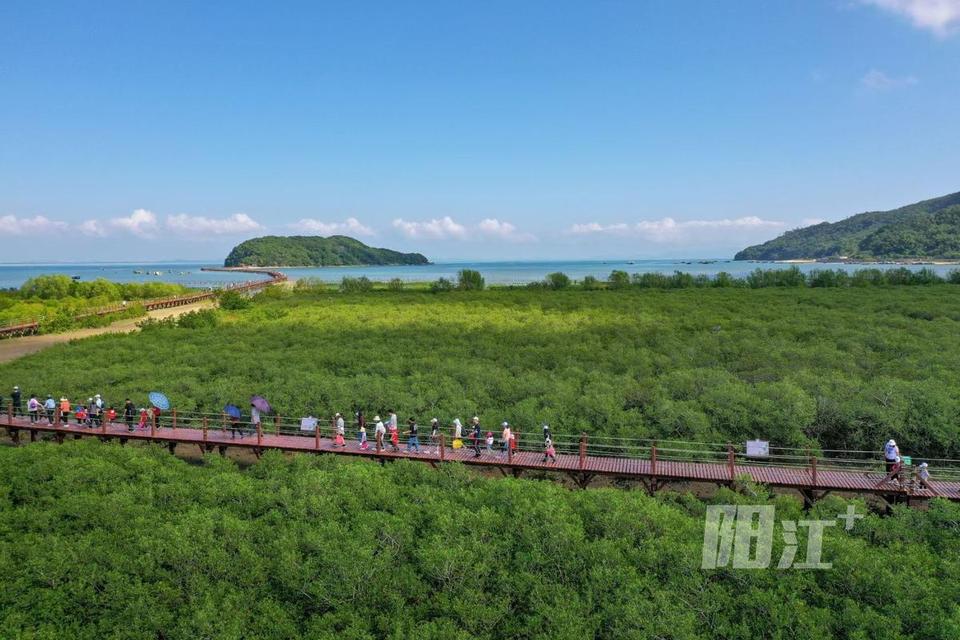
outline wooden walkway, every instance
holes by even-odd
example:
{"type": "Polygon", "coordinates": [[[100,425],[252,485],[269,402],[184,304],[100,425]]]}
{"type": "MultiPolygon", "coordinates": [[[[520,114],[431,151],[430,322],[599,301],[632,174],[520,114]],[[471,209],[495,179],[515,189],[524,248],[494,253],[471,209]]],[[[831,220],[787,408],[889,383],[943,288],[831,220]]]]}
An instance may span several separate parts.
{"type": "Polygon", "coordinates": [[[903,488],[892,482],[883,483],[884,474],[881,468],[864,470],[864,462],[834,458],[812,459],[808,465],[778,465],[746,459],[731,449],[727,462],[708,462],[658,459],[656,444],[650,448],[646,457],[591,454],[586,436],[579,439],[579,453],[558,453],[557,460],[545,462],[541,451],[520,450],[509,454],[496,451],[489,453],[481,446],[481,456],[476,456],[467,439],[459,450],[444,445],[442,436],[440,448],[421,441],[420,452],[406,452],[404,444],[397,453],[389,447],[377,453],[372,440],[368,449],[361,449],[356,440],[347,440],[345,447],[335,446],[331,438],[314,434],[270,433],[263,432],[234,437],[219,421],[210,421],[210,428],[157,426],[131,431],[122,423],[109,423],[95,427],[72,424],[50,424],[44,419],[34,423],[23,417],[15,418],[8,414],[0,416],[0,427],[5,427],[17,443],[27,433],[32,441],[46,433],[61,442],[66,438],[98,437],[104,440],[143,441],[166,444],[172,451],[179,445],[198,446],[203,453],[219,450],[222,454],[229,448],[247,449],[258,455],[267,450],[310,453],[324,453],[382,460],[409,459],[434,465],[454,461],[473,466],[493,468],[518,476],[529,471],[561,472],[568,475],[584,488],[594,477],[605,476],[641,481],[652,492],[671,482],[700,482],[730,484],[743,477],[764,485],[798,490],[809,503],[831,492],[873,494],[896,500],[927,499],[938,497],[960,502],[960,480],[932,480],[929,490],[916,487],[908,480],[903,488]]]}
{"type": "MultiPolygon", "coordinates": [[[[145,311],[150,311],[186,305],[191,304],[216,297],[220,291],[203,291],[196,293],[145,301],[141,303],[145,311]]],[[[269,279],[248,282],[230,286],[223,289],[239,292],[244,292],[258,289],[287,280],[287,276],[279,272],[253,269],[242,269],[243,272],[267,275],[269,279]]],[[[11,338],[37,334],[41,327],[40,321],[35,320],[16,324],[0,327],[0,338],[11,338]]],[[[127,307],[120,305],[81,314],[74,318],[78,320],[94,316],[104,316],[124,311],[127,307]]],[[[208,271],[237,271],[232,269],[203,268],[208,271]]]]}

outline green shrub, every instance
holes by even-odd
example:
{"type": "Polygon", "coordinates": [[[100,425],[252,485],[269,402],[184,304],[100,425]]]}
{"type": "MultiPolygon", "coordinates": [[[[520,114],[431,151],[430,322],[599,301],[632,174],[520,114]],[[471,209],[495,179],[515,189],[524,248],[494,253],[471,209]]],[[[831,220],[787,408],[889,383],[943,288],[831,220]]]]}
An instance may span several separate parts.
{"type": "Polygon", "coordinates": [[[404,288],[404,281],[399,278],[392,278],[387,284],[387,289],[393,291],[402,291],[404,288]]]}
{"type": "Polygon", "coordinates": [[[450,280],[442,277],[437,280],[431,283],[430,288],[430,292],[443,292],[450,291],[454,289],[456,285],[450,280]]]}
{"type": "Polygon", "coordinates": [[[248,296],[232,290],[225,290],[218,294],[219,305],[222,309],[229,310],[240,310],[249,308],[253,304],[251,300],[248,296]]]}
{"type": "Polygon", "coordinates": [[[587,275],[582,279],[581,284],[581,288],[585,290],[597,290],[603,287],[600,282],[596,277],[591,275],[587,275]]]}
{"type": "Polygon", "coordinates": [[[344,277],[341,282],[340,287],[340,291],[346,293],[354,293],[367,292],[372,290],[372,282],[365,276],[359,277],[344,277]]]}
{"type": "Polygon", "coordinates": [[[626,289],[630,284],[631,280],[629,275],[627,272],[620,270],[613,270],[608,278],[608,284],[611,289],[626,289]]]}
{"type": "Polygon", "coordinates": [[[186,329],[199,329],[216,327],[219,323],[219,315],[217,311],[213,309],[203,309],[194,311],[181,315],[177,318],[177,326],[186,329]]]}
{"type": "Polygon", "coordinates": [[[555,272],[547,275],[544,283],[548,289],[560,290],[569,288],[571,284],[571,280],[565,273],[559,272],[555,272]]]}
{"type": "Polygon", "coordinates": [[[485,289],[485,281],[479,271],[467,269],[459,270],[458,277],[458,288],[462,290],[468,290],[479,291],[485,289]]]}

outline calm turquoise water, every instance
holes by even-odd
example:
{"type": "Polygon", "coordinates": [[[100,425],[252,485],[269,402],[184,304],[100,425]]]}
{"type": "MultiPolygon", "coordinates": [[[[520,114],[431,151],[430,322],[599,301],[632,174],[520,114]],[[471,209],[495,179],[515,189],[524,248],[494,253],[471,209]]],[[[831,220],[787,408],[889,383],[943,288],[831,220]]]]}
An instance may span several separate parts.
{"type": "MultiPolygon", "coordinates": [[[[396,277],[406,281],[432,281],[442,277],[453,279],[459,270],[466,268],[479,270],[489,284],[522,284],[542,279],[550,272],[562,271],[574,279],[582,279],[586,274],[605,279],[613,269],[618,269],[633,273],[654,272],[671,273],[675,271],[713,275],[723,270],[736,276],[742,276],[757,268],[785,268],[789,265],[778,263],[699,259],[682,260],[493,262],[442,263],[416,266],[390,266],[301,268],[281,269],[293,279],[307,277],[318,278],[327,282],[338,282],[345,276],[365,276],[375,281],[386,281],[396,277]]],[[[199,271],[202,266],[219,266],[212,262],[67,264],[14,264],[0,265],[0,288],[20,287],[28,278],[45,274],[62,274],[88,281],[100,277],[115,281],[132,282],[158,281],[179,283],[195,287],[214,287],[261,278],[257,275],[238,273],[199,271]]],[[[835,268],[853,271],[864,266],[839,264],[798,264],[803,272],[826,268],[835,268]]],[[[936,272],[944,275],[957,266],[929,266],[936,272]]],[[[898,265],[879,265],[879,268],[894,268],[898,265]]],[[[921,266],[908,266],[916,271],[921,266]]]]}

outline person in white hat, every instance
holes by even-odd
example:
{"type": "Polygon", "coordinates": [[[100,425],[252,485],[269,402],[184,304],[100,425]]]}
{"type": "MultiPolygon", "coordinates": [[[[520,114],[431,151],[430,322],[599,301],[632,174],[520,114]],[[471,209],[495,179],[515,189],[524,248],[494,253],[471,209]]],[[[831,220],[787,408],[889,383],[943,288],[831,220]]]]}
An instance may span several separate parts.
{"type": "Polygon", "coordinates": [[[886,466],[886,471],[889,475],[897,461],[900,456],[900,452],[896,442],[892,439],[889,439],[885,445],[884,450],[884,455],[886,466]]]}
{"type": "Polygon", "coordinates": [[[379,415],[374,415],[375,427],[375,434],[376,448],[378,452],[383,449],[383,441],[386,430],[385,426],[379,415]]]}
{"type": "Polygon", "coordinates": [[[433,449],[433,453],[439,453],[439,420],[435,417],[431,419],[431,425],[430,442],[433,449]]]}
{"type": "Polygon", "coordinates": [[[335,441],[338,446],[346,447],[344,436],[345,436],[345,422],[341,414],[338,411],[335,415],[335,421],[336,437],[335,441]]]}
{"type": "Polygon", "coordinates": [[[11,406],[14,417],[22,416],[21,392],[19,386],[14,386],[11,395],[11,406]]]}
{"type": "Polygon", "coordinates": [[[924,462],[918,466],[916,473],[918,484],[922,489],[932,489],[929,485],[930,474],[928,468],[928,463],[924,462]]]}

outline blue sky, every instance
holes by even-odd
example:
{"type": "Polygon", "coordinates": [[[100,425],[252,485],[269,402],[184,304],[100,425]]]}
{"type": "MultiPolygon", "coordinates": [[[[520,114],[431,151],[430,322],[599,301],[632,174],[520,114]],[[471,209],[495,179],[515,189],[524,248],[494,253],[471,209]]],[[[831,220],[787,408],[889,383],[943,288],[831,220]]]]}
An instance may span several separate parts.
{"type": "Polygon", "coordinates": [[[5,0],[0,9],[0,261],[220,259],[237,241],[260,234],[349,234],[377,246],[422,251],[434,260],[723,256],[797,226],[899,205],[960,190],[960,0],[836,0],[704,2],[511,2],[329,3],[25,2],[5,0]]]}

